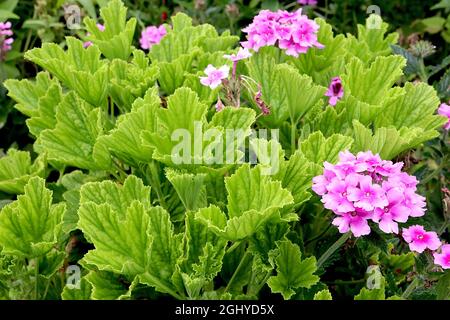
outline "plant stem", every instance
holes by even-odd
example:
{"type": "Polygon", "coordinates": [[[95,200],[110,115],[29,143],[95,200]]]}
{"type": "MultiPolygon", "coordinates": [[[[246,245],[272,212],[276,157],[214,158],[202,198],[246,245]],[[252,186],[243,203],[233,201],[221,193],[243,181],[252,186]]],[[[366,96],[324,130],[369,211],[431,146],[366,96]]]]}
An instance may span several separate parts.
{"type": "Polygon", "coordinates": [[[296,148],[295,136],[296,134],[296,125],[292,119],[291,122],[291,154],[293,154],[295,152],[296,148]]]}
{"type": "Polygon", "coordinates": [[[38,300],[38,285],[39,267],[39,260],[38,256],[35,260],[35,285],[34,300],[38,300]]]}
{"type": "Polygon", "coordinates": [[[413,279],[413,280],[406,289],[402,295],[402,299],[403,298],[407,299],[409,296],[414,290],[417,286],[421,280],[417,277],[413,279]]]}
{"type": "Polygon", "coordinates": [[[351,232],[344,233],[321,257],[320,257],[317,263],[317,268],[320,268],[336,250],[342,246],[350,237],[351,236],[351,232]]]}
{"type": "Polygon", "coordinates": [[[240,241],[235,241],[237,242],[234,242],[232,246],[227,250],[227,253],[230,253],[236,249],[241,243],[240,241]]]}
{"type": "Polygon", "coordinates": [[[228,292],[228,289],[229,291],[231,285],[235,279],[237,275],[240,271],[241,270],[248,255],[248,251],[246,251],[241,260],[238,266],[232,276],[226,287],[224,292],[228,292]]]}

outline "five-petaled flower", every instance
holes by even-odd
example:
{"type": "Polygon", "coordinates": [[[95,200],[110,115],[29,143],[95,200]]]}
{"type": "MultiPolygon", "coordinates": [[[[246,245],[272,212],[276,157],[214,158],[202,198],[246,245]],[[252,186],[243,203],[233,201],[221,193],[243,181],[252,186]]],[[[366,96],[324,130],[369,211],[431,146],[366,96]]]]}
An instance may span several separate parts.
{"type": "Polygon", "coordinates": [[[441,243],[436,232],[430,231],[426,231],[423,226],[418,225],[414,225],[406,229],[404,227],[402,235],[404,239],[409,245],[411,251],[415,251],[421,254],[425,249],[436,250],[440,247],[441,243]]]}
{"type": "Polygon", "coordinates": [[[206,75],[206,77],[200,77],[200,81],[204,86],[208,86],[212,89],[214,89],[219,86],[222,82],[222,80],[228,78],[229,72],[229,66],[225,65],[218,68],[215,68],[213,65],[209,64],[204,71],[206,75]]]}

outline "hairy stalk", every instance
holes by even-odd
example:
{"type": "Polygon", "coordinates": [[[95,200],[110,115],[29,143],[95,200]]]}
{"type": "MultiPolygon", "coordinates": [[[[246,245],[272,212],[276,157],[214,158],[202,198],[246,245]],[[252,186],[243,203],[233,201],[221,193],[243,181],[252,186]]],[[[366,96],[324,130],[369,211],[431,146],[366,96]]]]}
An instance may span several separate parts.
{"type": "Polygon", "coordinates": [[[351,232],[344,233],[321,257],[320,257],[317,263],[317,268],[320,268],[336,250],[342,246],[350,237],[351,236],[351,232]]]}
{"type": "Polygon", "coordinates": [[[35,260],[35,270],[34,268],[35,274],[35,285],[34,300],[38,300],[38,285],[39,267],[39,259],[38,256],[35,260]]]}

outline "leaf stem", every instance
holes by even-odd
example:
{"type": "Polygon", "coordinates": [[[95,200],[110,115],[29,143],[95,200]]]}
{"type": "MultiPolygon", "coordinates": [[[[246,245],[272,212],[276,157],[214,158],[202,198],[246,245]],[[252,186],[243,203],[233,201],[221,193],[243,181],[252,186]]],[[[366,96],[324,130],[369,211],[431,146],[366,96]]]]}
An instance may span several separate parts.
{"type": "Polygon", "coordinates": [[[294,154],[294,153],[296,149],[295,134],[296,136],[296,125],[292,119],[291,122],[291,155],[294,154]]]}
{"type": "Polygon", "coordinates": [[[415,277],[411,283],[409,285],[403,293],[401,297],[407,299],[414,290],[418,285],[420,281],[419,277],[415,277]]]}
{"type": "Polygon", "coordinates": [[[35,285],[34,300],[38,300],[38,285],[39,267],[39,257],[36,257],[35,260],[35,279],[35,285]]]}
{"type": "Polygon", "coordinates": [[[317,263],[317,268],[320,268],[336,250],[342,246],[350,237],[351,236],[351,232],[349,231],[341,236],[324,254],[320,257],[317,263]]]}
{"type": "Polygon", "coordinates": [[[246,251],[241,260],[238,266],[232,276],[225,289],[224,293],[229,291],[228,290],[230,289],[231,285],[234,281],[236,277],[239,273],[242,268],[244,264],[245,259],[246,260],[249,253],[250,252],[246,251]]]}

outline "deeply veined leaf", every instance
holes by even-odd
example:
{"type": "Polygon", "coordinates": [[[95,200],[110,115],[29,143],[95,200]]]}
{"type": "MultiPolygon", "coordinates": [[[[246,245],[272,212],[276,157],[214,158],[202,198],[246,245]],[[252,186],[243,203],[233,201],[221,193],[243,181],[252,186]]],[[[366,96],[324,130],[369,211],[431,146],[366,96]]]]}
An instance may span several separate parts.
{"type": "Polygon", "coordinates": [[[138,201],[146,208],[150,208],[150,187],[144,186],[143,181],[133,175],[129,175],[122,185],[109,180],[98,182],[90,182],[86,183],[81,187],[80,194],[80,203],[83,204],[91,202],[99,205],[104,204],[108,204],[114,212],[123,218],[123,216],[128,208],[134,201],[138,201]]]}
{"type": "Polygon", "coordinates": [[[53,43],[46,43],[40,48],[35,48],[25,53],[25,58],[41,66],[54,75],[62,82],[70,88],[76,91],[80,97],[95,106],[101,106],[104,102],[106,98],[108,87],[108,65],[105,60],[100,60],[100,52],[96,46],[91,46],[85,49],[81,41],[72,37],[67,37],[66,40],[69,50],[65,51],[60,47],[53,43]]]}
{"type": "Polygon", "coordinates": [[[86,279],[86,277],[84,277],[79,280],[79,288],[66,285],[63,290],[61,294],[61,298],[64,300],[90,300],[91,298],[92,285],[86,279]]]}
{"type": "Polygon", "coordinates": [[[227,206],[229,218],[238,217],[250,210],[254,210],[258,212],[263,212],[266,210],[281,208],[293,202],[293,198],[289,191],[283,189],[279,181],[274,181],[268,176],[261,175],[261,168],[257,166],[251,170],[249,164],[242,165],[231,177],[224,178],[228,194],[227,198],[228,202],[227,206]]]}
{"type": "Polygon", "coordinates": [[[111,0],[108,5],[100,10],[100,15],[104,22],[104,31],[100,31],[96,25],[96,22],[90,17],[85,18],[84,22],[90,34],[88,40],[92,41],[100,50],[105,57],[111,60],[115,58],[125,60],[130,56],[132,49],[132,42],[137,21],[136,18],[132,18],[126,22],[127,9],[120,0],[111,0]]]}
{"type": "Polygon", "coordinates": [[[276,266],[277,275],[269,278],[268,283],[269,286],[274,293],[281,293],[284,299],[289,299],[295,294],[295,290],[299,288],[308,288],[310,287],[319,281],[319,277],[313,273],[317,270],[315,256],[303,260],[299,247],[288,240],[285,240],[277,242],[277,249],[270,252],[270,257],[272,265],[276,266]]]}
{"type": "Polygon", "coordinates": [[[390,97],[390,90],[393,85],[399,78],[403,74],[402,70],[406,63],[406,60],[400,56],[393,55],[386,57],[381,56],[376,58],[374,62],[368,67],[365,66],[362,61],[356,58],[352,58],[346,66],[346,74],[342,76],[344,91],[344,98],[351,95],[363,102],[374,105],[381,104],[388,97],[390,97]]]}
{"type": "Polygon", "coordinates": [[[376,128],[394,126],[398,129],[405,127],[413,128],[418,127],[424,130],[430,130],[438,128],[445,123],[446,119],[434,114],[439,105],[440,101],[434,88],[424,83],[416,84],[406,83],[401,95],[392,100],[385,105],[375,122],[376,128]]]}
{"type": "Polygon", "coordinates": [[[379,153],[383,159],[391,159],[408,149],[418,146],[425,141],[432,139],[440,134],[436,130],[431,130],[425,131],[420,128],[411,128],[403,127],[399,130],[393,127],[384,127],[376,129],[374,134],[370,128],[367,128],[362,125],[356,120],[354,122],[354,143],[352,147],[352,151],[357,152],[370,150],[374,153],[379,153]]]}
{"type": "Polygon", "coordinates": [[[84,278],[91,288],[91,293],[90,298],[94,300],[117,300],[126,299],[130,298],[131,292],[133,288],[134,284],[129,284],[126,278],[122,276],[106,271],[91,271],[84,278]]]}
{"type": "Polygon", "coordinates": [[[283,64],[276,66],[276,72],[279,73],[279,84],[286,93],[286,103],[291,121],[295,124],[315,105],[316,105],[323,96],[326,91],[326,88],[321,86],[315,85],[310,77],[306,75],[302,75],[292,67],[288,65],[283,64]]]}
{"type": "Polygon", "coordinates": [[[23,193],[24,187],[28,182],[30,178],[34,176],[45,177],[46,161],[46,155],[44,154],[38,157],[32,165],[29,152],[23,151],[19,151],[15,149],[9,149],[6,155],[0,159],[0,191],[13,194],[18,194],[23,193]]]}
{"type": "Polygon", "coordinates": [[[100,109],[94,109],[89,105],[77,96],[74,92],[70,92],[62,101],[58,107],[56,115],[57,123],[54,129],[49,129],[42,131],[38,141],[48,153],[48,158],[69,165],[75,166],[81,168],[96,170],[109,168],[111,160],[109,154],[104,150],[100,148],[96,149],[97,138],[102,135],[104,129],[102,115],[100,109]]]}
{"type": "Polygon", "coordinates": [[[138,98],[133,105],[133,110],[123,115],[117,120],[116,127],[106,136],[100,138],[104,143],[111,153],[128,164],[134,166],[139,162],[150,162],[153,150],[154,148],[144,145],[141,139],[141,132],[145,130],[156,131],[156,115],[160,106],[160,99],[155,88],[147,91],[144,99],[138,98]]]}
{"type": "Polygon", "coordinates": [[[307,139],[300,143],[300,149],[305,158],[314,163],[321,165],[325,161],[333,163],[337,161],[339,152],[341,151],[348,150],[352,146],[353,140],[351,137],[345,136],[339,134],[335,134],[327,138],[325,138],[321,132],[317,131],[309,135],[307,139]]]}
{"type": "Polygon", "coordinates": [[[329,290],[327,288],[316,293],[315,294],[313,299],[316,300],[332,300],[332,296],[329,290]]]}
{"type": "Polygon", "coordinates": [[[34,115],[38,115],[39,103],[39,99],[47,94],[47,89],[57,81],[50,79],[48,72],[41,72],[37,74],[35,81],[25,79],[23,80],[9,79],[4,82],[4,86],[8,89],[8,95],[18,103],[14,107],[26,116],[30,117],[34,115]]]}
{"type": "Polygon", "coordinates": [[[206,193],[206,189],[204,181],[207,175],[203,174],[193,174],[181,172],[168,168],[166,171],[166,177],[171,183],[174,187],[184,206],[186,210],[191,211],[195,211],[207,205],[206,193]]]}
{"type": "Polygon", "coordinates": [[[17,200],[3,208],[0,215],[0,244],[3,248],[3,253],[15,255],[30,258],[45,255],[57,243],[61,229],[61,224],[65,209],[64,202],[52,206],[52,192],[45,188],[45,180],[38,177],[32,177],[25,187],[25,194],[19,196],[17,200]]]}

